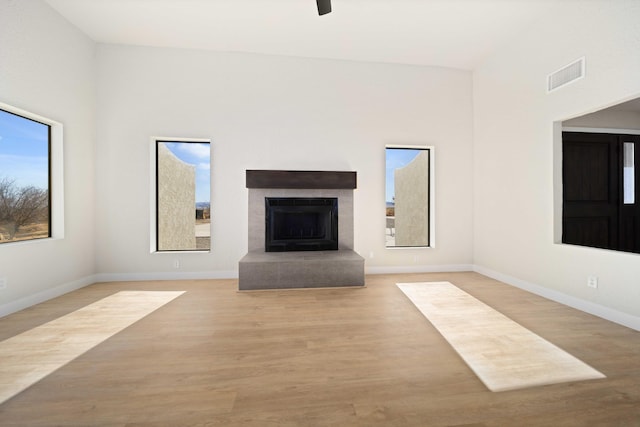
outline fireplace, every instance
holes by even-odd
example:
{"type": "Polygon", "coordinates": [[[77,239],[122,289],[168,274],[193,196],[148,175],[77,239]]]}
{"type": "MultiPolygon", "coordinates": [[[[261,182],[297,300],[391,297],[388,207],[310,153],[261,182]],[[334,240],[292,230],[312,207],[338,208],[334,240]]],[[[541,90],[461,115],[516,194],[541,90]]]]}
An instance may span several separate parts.
{"type": "Polygon", "coordinates": [[[364,286],[364,259],[353,250],[354,238],[354,191],[356,187],[356,172],[340,171],[306,171],[246,170],[246,179],[248,194],[248,252],[239,262],[239,290],[364,286]],[[338,227],[338,207],[339,211],[339,232],[338,227]]]}
{"type": "Polygon", "coordinates": [[[316,198],[280,197],[265,197],[265,252],[338,250],[338,198],[316,198]]]}

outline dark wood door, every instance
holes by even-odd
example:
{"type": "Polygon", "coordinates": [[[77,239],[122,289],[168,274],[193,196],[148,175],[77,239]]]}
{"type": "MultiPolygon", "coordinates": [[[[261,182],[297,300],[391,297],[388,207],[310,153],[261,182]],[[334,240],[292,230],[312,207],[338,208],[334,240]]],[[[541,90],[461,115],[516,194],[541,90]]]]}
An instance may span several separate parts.
{"type": "MultiPolygon", "coordinates": [[[[614,134],[571,132],[563,132],[563,243],[633,252],[640,252],[640,227],[638,203],[624,203],[624,159],[623,152],[624,142],[633,142],[640,149],[640,137],[614,134]]],[[[634,165],[638,163],[639,150],[634,150],[634,165]]],[[[635,193],[637,193],[639,178],[635,172],[635,193]]]]}
{"type": "Polygon", "coordinates": [[[618,192],[619,181],[617,175],[618,168],[617,137],[606,134],[592,134],[563,132],[563,242],[594,247],[615,249],[618,244],[618,225],[619,207],[618,192]]]}

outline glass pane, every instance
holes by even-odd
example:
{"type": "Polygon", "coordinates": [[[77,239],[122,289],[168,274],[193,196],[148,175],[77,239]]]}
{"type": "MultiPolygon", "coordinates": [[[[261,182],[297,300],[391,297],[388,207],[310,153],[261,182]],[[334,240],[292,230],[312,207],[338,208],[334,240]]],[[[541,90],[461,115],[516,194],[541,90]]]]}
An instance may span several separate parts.
{"type": "Polygon", "coordinates": [[[635,176],[634,153],[634,142],[625,142],[623,145],[623,194],[624,204],[635,204],[635,176]]]}
{"type": "Polygon", "coordinates": [[[199,250],[206,251],[210,250],[210,144],[206,142],[157,141],[157,251],[194,251],[199,250]]]}
{"type": "Polygon", "coordinates": [[[49,167],[50,137],[50,126],[0,109],[0,243],[37,239],[50,237],[49,167]]]}
{"type": "Polygon", "coordinates": [[[386,230],[385,234],[386,242],[386,247],[424,247],[430,245],[430,216],[429,209],[430,187],[429,179],[430,149],[426,148],[408,148],[386,147],[386,230]]]}

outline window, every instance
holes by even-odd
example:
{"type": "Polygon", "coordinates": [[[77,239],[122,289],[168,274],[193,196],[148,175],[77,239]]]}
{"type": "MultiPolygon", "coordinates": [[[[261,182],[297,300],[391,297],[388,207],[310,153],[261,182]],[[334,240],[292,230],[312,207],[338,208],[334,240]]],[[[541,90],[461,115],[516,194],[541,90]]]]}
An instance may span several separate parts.
{"type": "Polygon", "coordinates": [[[433,163],[434,159],[432,147],[400,146],[386,146],[386,230],[385,235],[387,248],[407,247],[429,247],[434,245],[433,226],[433,163]]]}
{"type": "Polygon", "coordinates": [[[210,142],[201,140],[155,140],[156,177],[156,244],[155,251],[210,251],[210,217],[211,213],[210,198],[210,142]]]}
{"type": "Polygon", "coordinates": [[[51,154],[52,124],[37,120],[36,116],[1,104],[0,113],[0,244],[52,237],[51,168],[51,154]]]}
{"type": "Polygon", "coordinates": [[[635,204],[635,142],[624,142],[623,145],[623,200],[624,204],[631,205],[635,204]]]}

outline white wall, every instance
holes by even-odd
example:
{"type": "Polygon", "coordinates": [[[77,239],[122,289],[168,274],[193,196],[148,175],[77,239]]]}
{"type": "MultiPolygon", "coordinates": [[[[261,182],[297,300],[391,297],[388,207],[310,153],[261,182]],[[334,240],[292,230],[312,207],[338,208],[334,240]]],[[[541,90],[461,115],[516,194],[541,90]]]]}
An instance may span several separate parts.
{"type": "Polygon", "coordinates": [[[626,0],[606,1],[581,2],[580,7],[561,11],[539,24],[540,31],[528,31],[505,47],[474,72],[474,261],[479,271],[491,274],[592,311],[640,327],[640,255],[558,244],[554,243],[554,183],[553,179],[554,161],[554,121],[565,120],[625,101],[640,94],[640,57],[639,53],[640,27],[640,2],[626,0]],[[545,93],[545,79],[548,74],[582,56],[586,56],[586,78],[549,94],[545,93]],[[599,276],[599,288],[594,290],[585,286],[589,275],[599,276]]]}
{"type": "Polygon", "coordinates": [[[410,268],[424,269],[472,264],[471,222],[472,108],[471,73],[441,68],[416,67],[187,50],[99,45],[98,54],[97,193],[97,267],[103,278],[236,276],[239,259],[247,252],[247,212],[248,194],[245,185],[245,169],[348,170],[358,171],[358,188],[355,193],[355,250],[366,258],[368,271],[410,268]],[[150,136],[212,138],[212,252],[207,254],[149,254],[150,136]],[[386,144],[434,145],[436,156],[436,249],[385,250],[384,154],[386,144]],[[180,260],[181,270],[173,270],[173,259],[180,260]]]}
{"type": "Polygon", "coordinates": [[[0,291],[0,315],[19,309],[71,289],[90,283],[95,270],[94,245],[94,152],[93,147],[94,129],[95,77],[94,44],[41,1],[0,1],[0,101],[7,104],[62,123],[64,127],[64,149],[65,237],[61,240],[53,239],[0,245],[0,277],[7,278],[7,288],[0,291]]]}
{"type": "Polygon", "coordinates": [[[563,126],[568,127],[601,128],[627,130],[640,130],[640,113],[631,111],[614,111],[605,109],[600,111],[571,119],[563,122],[563,126]]]}

